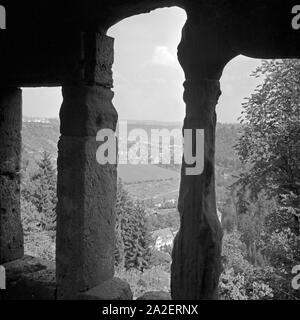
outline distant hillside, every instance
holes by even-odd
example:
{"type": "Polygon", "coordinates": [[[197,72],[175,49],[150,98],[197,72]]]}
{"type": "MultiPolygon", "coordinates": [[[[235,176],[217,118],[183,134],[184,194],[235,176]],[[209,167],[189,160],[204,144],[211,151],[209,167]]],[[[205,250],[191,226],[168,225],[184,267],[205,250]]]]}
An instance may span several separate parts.
{"type": "Polygon", "coordinates": [[[22,126],[22,137],[23,151],[25,151],[30,158],[35,159],[39,159],[41,152],[48,151],[53,157],[55,160],[57,157],[57,145],[59,137],[59,119],[48,119],[24,118],[22,126]]]}
{"type": "Polygon", "coordinates": [[[215,157],[216,165],[220,167],[226,168],[232,170],[236,170],[241,167],[237,155],[233,147],[237,142],[238,136],[238,132],[241,124],[222,124],[218,123],[216,133],[216,153],[215,157]]]}
{"type": "MultiPolygon", "coordinates": [[[[49,152],[53,158],[53,162],[56,163],[57,153],[57,144],[59,137],[59,119],[50,119],[28,118],[23,119],[22,139],[23,143],[23,158],[29,161],[33,165],[40,157],[41,152],[45,150],[49,152]]],[[[233,145],[237,142],[239,124],[218,124],[216,134],[216,172],[222,174],[228,174],[237,169],[240,165],[236,155],[233,149],[233,145]]],[[[179,164],[175,169],[177,172],[167,167],[161,168],[155,165],[119,165],[119,176],[128,184],[144,181],[148,181],[174,179],[178,179],[179,164]]],[[[150,129],[161,129],[166,128],[170,130],[181,127],[181,123],[171,123],[152,121],[128,121],[128,133],[131,129],[138,128],[145,130],[150,137],[150,129]]]]}
{"type": "Polygon", "coordinates": [[[118,175],[124,182],[128,184],[135,183],[143,181],[144,182],[148,182],[160,180],[178,179],[179,175],[177,172],[159,167],[154,165],[140,164],[135,165],[129,164],[122,164],[118,166],[118,175]]]}

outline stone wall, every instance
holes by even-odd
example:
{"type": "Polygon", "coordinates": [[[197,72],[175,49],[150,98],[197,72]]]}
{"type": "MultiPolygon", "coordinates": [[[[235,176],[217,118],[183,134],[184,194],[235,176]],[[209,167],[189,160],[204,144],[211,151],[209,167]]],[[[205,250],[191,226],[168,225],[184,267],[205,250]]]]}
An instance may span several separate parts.
{"type": "Polygon", "coordinates": [[[21,149],[22,101],[21,90],[16,88],[1,87],[0,90],[0,264],[6,262],[23,257],[23,233],[20,214],[20,171],[21,149]]]}

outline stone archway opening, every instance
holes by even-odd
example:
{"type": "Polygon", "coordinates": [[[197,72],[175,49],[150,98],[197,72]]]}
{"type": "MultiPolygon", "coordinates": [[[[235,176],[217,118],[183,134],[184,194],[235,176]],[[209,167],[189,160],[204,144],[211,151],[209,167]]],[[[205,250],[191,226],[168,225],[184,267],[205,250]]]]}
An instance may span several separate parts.
{"type": "MultiPolygon", "coordinates": [[[[215,161],[215,182],[216,200],[218,217],[220,221],[223,233],[221,258],[223,267],[219,280],[219,299],[228,299],[227,290],[228,277],[233,270],[239,270],[241,263],[248,264],[248,250],[244,242],[245,235],[241,231],[240,220],[241,214],[239,198],[236,193],[238,189],[236,183],[241,173],[244,169],[238,155],[237,150],[233,147],[238,144],[238,139],[242,130],[240,119],[242,117],[243,105],[251,95],[255,93],[256,88],[263,80],[250,76],[261,64],[261,60],[240,55],[232,59],[225,67],[220,81],[222,93],[219,100],[216,110],[217,115],[215,161]],[[234,259],[237,255],[240,259],[234,259]]],[[[240,287],[246,288],[245,284],[240,287]]]]}
{"type": "Polygon", "coordinates": [[[240,120],[242,109],[242,105],[245,101],[245,98],[249,97],[254,91],[257,85],[261,84],[261,80],[250,76],[260,64],[261,60],[240,55],[232,59],[224,68],[222,76],[220,80],[222,93],[219,100],[216,110],[217,116],[216,141],[215,169],[216,173],[216,197],[219,219],[222,220],[225,203],[229,196],[229,187],[234,183],[236,174],[240,168],[241,164],[233,147],[237,142],[238,132],[240,125],[240,120]]]}
{"type": "MultiPolygon", "coordinates": [[[[184,75],[183,71],[177,59],[177,46],[180,41],[182,28],[186,19],[186,14],[184,10],[177,7],[171,7],[157,10],[125,19],[115,25],[108,30],[108,35],[114,37],[114,62],[113,67],[114,89],[114,96],[113,103],[119,115],[118,137],[119,151],[118,177],[122,182],[118,184],[119,188],[125,189],[130,199],[142,205],[145,218],[145,225],[149,239],[145,245],[150,251],[145,258],[145,267],[141,268],[139,263],[130,269],[130,253],[130,248],[125,249],[127,259],[116,266],[116,275],[130,283],[136,297],[147,291],[164,291],[170,294],[170,267],[172,259],[171,255],[174,237],[178,231],[180,223],[177,208],[177,203],[180,181],[180,174],[182,151],[182,121],[184,117],[184,104],[182,100],[184,75]],[[128,163],[124,162],[124,152],[126,157],[128,163]],[[126,139],[127,146],[123,146],[126,139]]],[[[118,194],[117,199],[117,225],[116,229],[120,228],[119,219],[118,194]]],[[[122,237],[126,237],[125,230],[122,237]]],[[[119,238],[116,242],[120,245],[119,238]]]]}
{"type": "Polygon", "coordinates": [[[57,158],[58,154],[57,145],[59,138],[59,109],[62,102],[61,87],[42,87],[40,88],[22,88],[22,140],[21,181],[21,215],[24,237],[24,253],[25,255],[51,261],[55,264],[56,216],[57,192],[56,188],[57,180],[57,158]]]}

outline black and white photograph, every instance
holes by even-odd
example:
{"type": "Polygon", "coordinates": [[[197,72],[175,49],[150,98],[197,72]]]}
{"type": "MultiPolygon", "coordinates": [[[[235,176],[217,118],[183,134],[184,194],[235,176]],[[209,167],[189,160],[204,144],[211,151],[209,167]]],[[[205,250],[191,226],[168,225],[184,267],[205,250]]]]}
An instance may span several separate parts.
{"type": "Polygon", "coordinates": [[[200,317],[202,302],[212,300],[225,306],[230,301],[251,300],[261,301],[300,300],[300,1],[294,0],[46,0],[0,0],[0,312],[9,301],[72,300],[76,309],[82,300],[98,303],[97,319],[131,318],[146,315],[192,316],[200,317]]]}

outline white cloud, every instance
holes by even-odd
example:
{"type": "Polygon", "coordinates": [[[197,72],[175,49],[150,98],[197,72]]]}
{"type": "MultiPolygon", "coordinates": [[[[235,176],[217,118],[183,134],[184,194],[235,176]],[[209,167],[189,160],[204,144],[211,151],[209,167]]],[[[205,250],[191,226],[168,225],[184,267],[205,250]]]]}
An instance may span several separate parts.
{"type": "Polygon", "coordinates": [[[172,54],[167,46],[156,46],[154,50],[154,53],[152,57],[152,64],[157,65],[165,66],[170,67],[177,67],[178,65],[178,63],[176,57],[172,54]]]}

